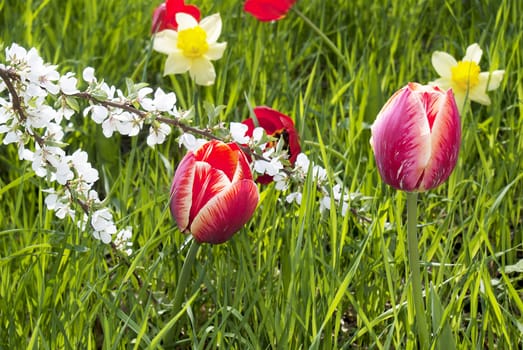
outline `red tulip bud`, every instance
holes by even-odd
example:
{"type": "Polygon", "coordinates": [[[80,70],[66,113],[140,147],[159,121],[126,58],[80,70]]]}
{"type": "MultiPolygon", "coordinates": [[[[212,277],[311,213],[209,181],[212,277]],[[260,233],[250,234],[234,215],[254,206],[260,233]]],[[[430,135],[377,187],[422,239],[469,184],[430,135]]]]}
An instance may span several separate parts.
{"type": "Polygon", "coordinates": [[[273,21],[278,20],[284,17],[297,0],[247,0],[244,4],[244,10],[252,15],[261,21],[273,21]]]}
{"type": "Polygon", "coordinates": [[[456,164],[460,146],[461,138],[460,118],[452,90],[443,91],[437,87],[425,86],[415,83],[411,83],[395,93],[388,101],[379,113],[371,129],[372,135],[370,142],[374,152],[378,170],[384,182],[397,189],[407,191],[425,191],[436,187],[445,181],[450,175],[456,164]]]}
{"type": "Polygon", "coordinates": [[[217,244],[225,242],[249,220],[253,214],[259,199],[258,189],[255,183],[247,160],[244,154],[235,143],[226,144],[220,141],[213,140],[206,143],[194,152],[189,151],[180,163],[175,173],[171,189],[171,212],[180,230],[185,233],[191,233],[198,242],[217,244]]]}
{"type": "MultiPolygon", "coordinates": [[[[294,164],[298,155],[301,151],[298,134],[292,119],[276,110],[266,106],[257,106],[253,110],[257,120],[258,126],[264,129],[267,135],[271,136],[277,139],[283,138],[284,146],[288,153],[289,158],[288,159],[291,165],[295,165],[294,164]]],[[[241,123],[247,125],[248,129],[245,135],[251,137],[256,126],[255,122],[252,118],[248,118],[241,123]]],[[[256,180],[258,183],[267,184],[273,181],[272,176],[266,175],[261,175],[256,180]]],[[[269,143],[266,147],[267,148],[275,145],[269,143]]]]}
{"type": "Polygon", "coordinates": [[[185,13],[190,15],[200,22],[200,11],[198,7],[194,5],[186,5],[183,0],[167,0],[161,4],[155,9],[153,14],[152,21],[151,31],[153,34],[166,29],[177,30],[178,26],[176,19],[176,13],[185,13]]]}

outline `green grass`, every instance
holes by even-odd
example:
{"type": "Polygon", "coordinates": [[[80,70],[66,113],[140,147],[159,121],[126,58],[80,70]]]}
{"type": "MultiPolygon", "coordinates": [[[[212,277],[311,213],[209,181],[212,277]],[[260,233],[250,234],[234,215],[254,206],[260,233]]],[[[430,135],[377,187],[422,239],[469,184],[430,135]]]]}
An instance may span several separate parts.
{"type": "MultiPolygon", "coordinates": [[[[197,109],[203,114],[203,100],[226,107],[219,117],[223,122],[240,121],[248,116],[248,105],[268,105],[294,117],[305,153],[360,197],[349,204],[361,214],[342,217],[336,209],[320,214],[314,186],[306,182],[302,206],[289,205],[273,185],[261,187],[261,202],[251,221],[225,245],[201,247],[186,291],[187,311],[177,316],[171,305],[187,248],[182,248],[186,237],[178,231],[168,211],[169,189],[174,170],[185,151],[177,145],[175,132],[164,145],[151,150],[142,138],[104,138],[99,126],[79,116],[74,117],[76,129],[70,136],[71,150],[82,147],[101,174],[98,190],[107,196],[120,226],[133,226],[134,254],[128,258],[118,255],[67,220],[58,220],[44,205],[46,183],[32,173],[30,164],[18,160],[16,147],[0,145],[0,349],[34,348],[49,349],[67,348],[142,349],[161,344],[157,335],[174,327],[178,348],[207,349],[417,349],[408,282],[404,194],[385,186],[379,177],[369,143],[370,126],[387,97],[411,80],[425,83],[437,78],[429,60],[434,50],[445,50],[460,59],[469,43],[478,42],[484,51],[481,69],[506,69],[500,89],[490,92],[492,106],[473,104],[462,116],[463,141],[458,165],[447,183],[419,197],[419,243],[428,319],[434,328],[434,349],[444,348],[450,333],[458,349],[520,349],[523,339],[523,282],[520,268],[513,273],[506,269],[523,259],[523,138],[523,53],[522,2],[514,0],[464,1],[298,1],[295,7],[324,33],[344,56],[342,60],[295,10],[277,23],[260,23],[242,12],[242,1],[197,1],[204,15],[220,11],[224,24],[220,39],[229,43],[223,59],[216,61],[217,84],[198,90],[197,109]]],[[[22,1],[0,0],[1,49],[14,42],[38,49],[44,60],[60,65],[60,70],[80,73],[86,65],[96,67],[97,76],[124,89],[126,76],[140,82],[146,67],[146,83],[177,93],[179,107],[188,108],[194,104],[195,90],[187,75],[162,77],[164,56],[154,52],[147,62],[151,14],[157,3],[141,1],[22,1]]]]}

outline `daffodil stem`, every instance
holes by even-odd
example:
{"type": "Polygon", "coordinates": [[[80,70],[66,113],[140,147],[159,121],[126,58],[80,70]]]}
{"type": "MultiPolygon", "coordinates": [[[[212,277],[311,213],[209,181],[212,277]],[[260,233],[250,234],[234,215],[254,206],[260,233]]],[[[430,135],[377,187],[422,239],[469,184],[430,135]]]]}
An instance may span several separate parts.
{"type": "MultiPolygon", "coordinates": [[[[176,315],[180,310],[185,293],[186,288],[189,283],[192,267],[194,263],[197,253],[199,249],[200,245],[194,238],[191,243],[190,247],[183,264],[176,288],[175,293],[174,300],[172,305],[173,315],[176,315]]],[[[165,343],[168,347],[174,344],[176,340],[177,332],[178,327],[173,326],[166,336],[165,343]]]]}
{"type": "Polygon", "coordinates": [[[295,7],[291,8],[307,25],[317,33],[326,44],[339,58],[344,64],[348,65],[348,62],[346,58],[341,52],[337,46],[327,37],[323,31],[314,24],[311,20],[295,7]]]}
{"type": "Polygon", "coordinates": [[[407,192],[407,230],[408,252],[408,260],[411,276],[412,295],[414,303],[415,315],[415,320],[418,338],[420,343],[420,349],[429,349],[429,339],[428,328],[424,303],[422,295],[419,252],[418,248],[417,229],[417,192],[407,192]]]}

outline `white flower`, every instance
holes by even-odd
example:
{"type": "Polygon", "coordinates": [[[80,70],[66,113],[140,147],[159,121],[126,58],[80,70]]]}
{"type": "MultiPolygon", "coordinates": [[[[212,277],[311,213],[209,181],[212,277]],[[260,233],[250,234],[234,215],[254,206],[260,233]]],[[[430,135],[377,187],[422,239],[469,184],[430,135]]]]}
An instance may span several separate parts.
{"type": "Polygon", "coordinates": [[[74,218],[76,212],[70,207],[71,203],[70,198],[66,195],[58,196],[54,189],[48,189],[43,191],[49,193],[44,200],[48,210],[54,210],[55,214],[58,218],[63,219],[67,216],[74,218]]]}
{"type": "Polygon", "coordinates": [[[174,107],[176,103],[176,95],[172,92],[166,94],[160,87],[155,92],[154,96],[154,100],[150,98],[143,97],[140,102],[141,106],[147,111],[153,111],[166,112],[171,111],[174,107]]]}
{"type": "Polygon", "coordinates": [[[121,230],[117,233],[113,243],[118,250],[124,251],[128,254],[126,255],[131,255],[132,251],[132,240],[131,242],[132,236],[132,231],[131,227],[125,227],[127,228],[121,230]]]}
{"type": "Polygon", "coordinates": [[[194,151],[199,148],[208,141],[204,139],[196,139],[194,135],[187,133],[183,133],[179,138],[179,143],[180,147],[183,143],[183,145],[187,150],[194,151]]]}
{"type": "Polygon", "coordinates": [[[151,147],[155,147],[153,146],[157,144],[161,144],[165,141],[166,137],[166,136],[170,134],[171,130],[170,126],[164,123],[153,123],[150,128],[150,133],[147,138],[147,144],[151,147]]]}
{"type": "Polygon", "coordinates": [[[110,243],[112,239],[112,235],[116,233],[117,230],[115,224],[114,224],[112,215],[107,208],[103,208],[94,212],[91,218],[91,225],[95,231],[93,232],[93,236],[98,239],[105,243],[110,243]]]}
{"type": "Polygon", "coordinates": [[[292,203],[295,202],[299,205],[301,205],[302,197],[302,193],[298,192],[293,192],[286,196],[286,200],[288,203],[292,203]]]}
{"type": "Polygon", "coordinates": [[[248,132],[248,126],[242,123],[232,122],[230,124],[230,130],[231,136],[233,140],[234,141],[240,144],[246,144],[249,142],[250,138],[246,135],[247,130],[248,132]]]}
{"type": "Polygon", "coordinates": [[[298,154],[295,164],[295,168],[300,170],[304,173],[306,174],[307,173],[309,168],[310,162],[308,158],[304,153],[299,153],[301,154],[298,154]]]}
{"type": "Polygon", "coordinates": [[[213,66],[210,60],[216,60],[221,58],[226,47],[226,43],[216,43],[222,28],[222,22],[219,14],[215,14],[205,18],[198,23],[196,19],[188,14],[184,13],[176,13],[176,19],[178,26],[178,31],[168,29],[157,33],[154,37],[154,50],[168,55],[165,64],[164,71],[164,75],[185,73],[189,71],[191,77],[199,85],[212,85],[215,80],[216,74],[213,66]]]}
{"type": "Polygon", "coordinates": [[[96,83],[97,81],[97,80],[94,74],[94,68],[90,67],[86,67],[83,71],[82,73],[82,77],[85,82],[90,83],[96,83]]]}
{"type": "Polygon", "coordinates": [[[437,72],[441,77],[429,84],[438,86],[442,89],[446,90],[452,88],[458,108],[462,112],[467,98],[484,105],[490,105],[491,101],[486,92],[498,88],[503,78],[504,70],[496,70],[492,72],[480,72],[479,63],[482,55],[482,51],[478,44],[474,43],[467,48],[464,58],[459,62],[452,56],[446,52],[438,51],[434,52],[432,56],[432,64],[437,72]]]}
{"type": "Polygon", "coordinates": [[[80,150],[76,150],[72,155],[68,157],[77,173],[79,178],[80,178],[87,183],[91,184],[97,181],[99,177],[98,171],[92,167],[88,160],[88,156],[87,152],[80,150]]]}
{"type": "Polygon", "coordinates": [[[66,74],[59,78],[59,85],[60,89],[64,94],[68,95],[72,95],[80,92],[77,88],[77,80],[74,76],[74,73],[70,72],[67,72],[66,74]]]}
{"type": "Polygon", "coordinates": [[[104,122],[107,117],[109,113],[106,107],[97,105],[92,105],[86,108],[85,108],[83,113],[85,118],[89,112],[90,114],[91,112],[91,117],[95,123],[100,124],[104,122]]]}

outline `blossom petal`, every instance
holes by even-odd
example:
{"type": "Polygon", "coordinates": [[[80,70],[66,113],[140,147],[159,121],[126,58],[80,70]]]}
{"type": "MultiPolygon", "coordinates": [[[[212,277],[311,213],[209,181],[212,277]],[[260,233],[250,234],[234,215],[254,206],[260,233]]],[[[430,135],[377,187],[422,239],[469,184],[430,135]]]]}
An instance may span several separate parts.
{"type": "Polygon", "coordinates": [[[171,194],[171,200],[170,205],[171,213],[175,220],[179,228],[182,232],[186,232],[189,228],[189,215],[192,204],[192,196],[196,159],[193,153],[189,152],[181,161],[175,173],[170,192],[171,194]]]}
{"type": "Polygon", "coordinates": [[[203,18],[199,25],[205,31],[207,35],[207,43],[211,44],[216,42],[221,33],[222,27],[222,21],[219,13],[203,18]]]}
{"type": "Polygon", "coordinates": [[[436,98],[433,97],[433,102],[432,107],[428,112],[429,120],[433,120],[431,131],[431,158],[425,170],[419,190],[426,190],[436,187],[446,180],[450,175],[456,164],[460,147],[461,133],[459,114],[451,90],[448,90],[446,94],[436,98]],[[433,112],[437,114],[432,116],[433,112]]]}
{"type": "Polygon", "coordinates": [[[221,43],[218,43],[210,44],[208,50],[205,55],[209,60],[216,60],[221,58],[227,45],[226,41],[221,43]]]}
{"type": "Polygon", "coordinates": [[[205,242],[208,243],[217,244],[225,242],[249,220],[253,214],[259,199],[258,189],[254,182],[250,180],[242,180],[233,184],[223,192],[211,199],[195,218],[191,226],[191,232],[197,241],[201,243],[205,242]]]}
{"type": "Polygon", "coordinates": [[[372,134],[371,143],[376,159],[378,169],[384,181],[395,188],[408,191],[416,190],[429,160],[431,152],[430,129],[428,120],[425,116],[424,107],[420,99],[413,96],[414,92],[407,88],[403,88],[394,94],[380,111],[376,120],[371,128],[372,134]]]}
{"type": "Polygon", "coordinates": [[[216,75],[214,67],[210,61],[202,57],[203,58],[197,58],[192,60],[192,64],[189,71],[192,79],[195,80],[196,84],[206,86],[211,85],[215,82],[216,75]]]}
{"type": "Polygon", "coordinates": [[[170,54],[177,51],[177,45],[178,35],[176,31],[167,29],[160,32],[154,35],[153,48],[155,51],[166,54],[170,54]]]}
{"type": "Polygon", "coordinates": [[[191,60],[184,56],[180,51],[176,51],[168,55],[168,56],[165,62],[164,71],[164,75],[175,74],[185,73],[187,71],[191,69],[191,60]]]}
{"type": "Polygon", "coordinates": [[[189,14],[180,12],[181,13],[177,13],[175,17],[178,24],[178,31],[180,31],[198,26],[198,22],[194,17],[189,14]]]}
{"type": "Polygon", "coordinates": [[[482,50],[478,44],[476,43],[475,43],[467,47],[465,57],[464,55],[463,61],[471,61],[477,63],[475,64],[479,64],[482,54],[482,50]]]}
{"type": "Polygon", "coordinates": [[[432,64],[434,68],[439,75],[444,78],[450,79],[452,76],[451,68],[458,64],[454,57],[449,54],[445,52],[439,51],[435,51],[432,56],[432,64]]]}

